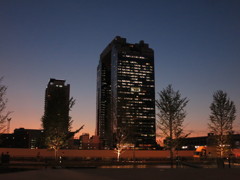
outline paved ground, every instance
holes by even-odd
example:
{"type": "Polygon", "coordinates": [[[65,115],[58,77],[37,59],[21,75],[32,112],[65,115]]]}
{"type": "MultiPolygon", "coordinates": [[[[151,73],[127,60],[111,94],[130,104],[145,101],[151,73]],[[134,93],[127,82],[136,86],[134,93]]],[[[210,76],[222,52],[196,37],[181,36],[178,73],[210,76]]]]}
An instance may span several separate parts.
{"type": "Polygon", "coordinates": [[[46,169],[30,171],[1,174],[0,175],[0,179],[7,180],[13,180],[17,179],[19,180],[23,179],[25,180],[29,179],[37,180],[48,179],[52,180],[56,179],[57,180],[153,180],[157,179],[162,180],[219,180],[231,180],[240,179],[240,169],[190,169],[192,168],[184,169],[161,169],[157,168],[147,169],[149,168],[141,169],[130,169],[46,169]]]}

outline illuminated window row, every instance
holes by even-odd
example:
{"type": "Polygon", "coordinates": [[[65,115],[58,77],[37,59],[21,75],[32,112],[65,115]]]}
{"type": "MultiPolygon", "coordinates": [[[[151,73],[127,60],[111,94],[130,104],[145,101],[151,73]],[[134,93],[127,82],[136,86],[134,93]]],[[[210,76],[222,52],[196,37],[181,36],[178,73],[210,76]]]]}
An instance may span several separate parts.
{"type": "Polygon", "coordinates": [[[136,76],[141,78],[145,78],[147,74],[143,73],[135,72],[130,71],[132,72],[121,72],[120,70],[119,75],[123,74],[121,75],[131,75],[136,76]]]}
{"type": "Polygon", "coordinates": [[[146,87],[154,87],[154,85],[146,85],[146,87]]]}
{"type": "Polygon", "coordinates": [[[148,98],[144,98],[141,100],[146,101],[155,101],[152,99],[148,98]]]}
{"type": "Polygon", "coordinates": [[[118,80],[118,82],[130,82],[130,80],[118,80]]]}
{"type": "Polygon", "coordinates": [[[142,75],[151,74],[154,72],[148,71],[137,70],[133,70],[131,71],[119,71],[120,74],[131,74],[142,75]]]}
{"type": "Polygon", "coordinates": [[[134,92],[131,92],[119,91],[120,94],[134,94],[134,92]]]}
{"type": "Polygon", "coordinates": [[[133,100],[133,98],[125,97],[122,99],[127,100],[133,100]]]}
{"type": "Polygon", "coordinates": [[[136,81],[139,79],[136,80],[132,82],[138,84],[142,84],[144,82],[140,81],[136,81]]]}
{"type": "Polygon", "coordinates": [[[143,107],[142,109],[147,110],[154,110],[154,108],[143,107]]]}
{"type": "Polygon", "coordinates": [[[117,87],[126,88],[132,88],[129,86],[119,86],[117,87]]]}
{"type": "Polygon", "coordinates": [[[120,67],[124,70],[128,70],[141,69],[141,65],[140,67],[136,65],[129,65],[131,66],[128,65],[126,66],[125,66],[120,67]]]}
{"type": "MultiPolygon", "coordinates": [[[[133,72],[133,71],[126,72],[126,71],[120,71],[119,74],[130,74],[130,75],[144,75],[144,74],[141,74],[137,72],[133,72]]],[[[146,75],[146,74],[145,75],[146,75]]]]}
{"type": "MultiPolygon", "coordinates": [[[[128,103],[130,103],[141,104],[145,102],[140,101],[133,101],[133,100],[128,103]]],[[[134,105],[132,104],[128,104],[132,106],[134,105]]]]}
{"type": "Polygon", "coordinates": [[[146,58],[142,56],[138,56],[128,55],[123,55],[123,57],[131,58],[142,59],[146,59],[146,58]]]}
{"type": "Polygon", "coordinates": [[[130,61],[131,64],[137,64],[137,62],[135,61],[130,61]]]}

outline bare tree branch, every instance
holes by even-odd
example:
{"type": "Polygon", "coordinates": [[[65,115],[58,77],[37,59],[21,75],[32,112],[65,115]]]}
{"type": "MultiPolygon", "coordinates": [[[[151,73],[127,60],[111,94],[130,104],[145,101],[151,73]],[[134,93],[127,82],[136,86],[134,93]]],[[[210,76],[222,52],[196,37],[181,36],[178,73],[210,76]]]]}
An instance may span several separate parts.
{"type": "Polygon", "coordinates": [[[222,158],[225,154],[229,152],[230,146],[230,136],[233,132],[233,123],[236,117],[236,108],[233,101],[232,101],[227,97],[227,93],[226,93],[221,90],[217,90],[213,95],[213,101],[211,104],[210,108],[211,112],[209,121],[208,126],[211,132],[215,134],[216,147],[218,155],[222,158]]]}
{"type": "Polygon", "coordinates": [[[8,120],[9,116],[12,112],[6,110],[7,106],[8,98],[7,100],[6,95],[7,88],[6,86],[2,84],[3,78],[2,76],[0,79],[0,134],[5,132],[6,130],[6,123],[5,125],[7,118],[8,120]]]}
{"type": "Polygon", "coordinates": [[[188,102],[187,98],[181,98],[181,94],[177,91],[175,92],[170,84],[169,86],[168,84],[167,88],[158,93],[160,99],[156,100],[156,105],[159,111],[159,113],[157,114],[159,118],[157,122],[157,126],[161,132],[162,137],[165,137],[165,144],[170,151],[170,157],[172,162],[173,160],[173,151],[179,143],[179,139],[183,138],[188,136],[188,134],[184,134],[183,131],[183,125],[184,119],[186,116],[186,112],[184,109],[186,106],[188,102]]]}

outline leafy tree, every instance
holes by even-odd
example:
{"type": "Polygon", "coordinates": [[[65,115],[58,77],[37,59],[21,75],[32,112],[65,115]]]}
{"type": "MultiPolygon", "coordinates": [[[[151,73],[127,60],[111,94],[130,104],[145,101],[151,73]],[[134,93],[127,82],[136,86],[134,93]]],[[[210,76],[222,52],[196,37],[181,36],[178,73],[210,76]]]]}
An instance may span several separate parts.
{"type": "Polygon", "coordinates": [[[7,86],[6,88],[6,86],[2,84],[3,78],[2,76],[0,79],[0,133],[3,133],[6,129],[6,124],[5,126],[6,121],[11,113],[12,112],[6,111],[6,108],[8,100],[6,97],[7,86]]]}
{"type": "Polygon", "coordinates": [[[213,134],[214,132],[216,143],[216,149],[219,157],[221,158],[225,155],[224,154],[228,152],[230,148],[230,136],[233,132],[233,123],[236,117],[236,108],[233,101],[232,101],[228,98],[227,93],[222,91],[223,90],[217,90],[213,95],[213,101],[210,106],[211,113],[210,116],[210,122],[208,123],[209,129],[210,129],[213,134]]]}
{"type": "Polygon", "coordinates": [[[167,87],[158,93],[160,99],[156,100],[156,105],[157,107],[159,112],[157,114],[159,118],[157,122],[157,126],[161,132],[161,136],[165,137],[165,144],[170,151],[171,167],[173,167],[173,154],[174,150],[177,146],[181,138],[185,137],[189,134],[184,134],[183,129],[183,125],[184,119],[186,116],[186,112],[184,109],[186,106],[188,102],[187,98],[181,98],[181,95],[179,91],[174,91],[171,85],[168,85],[167,87]]]}

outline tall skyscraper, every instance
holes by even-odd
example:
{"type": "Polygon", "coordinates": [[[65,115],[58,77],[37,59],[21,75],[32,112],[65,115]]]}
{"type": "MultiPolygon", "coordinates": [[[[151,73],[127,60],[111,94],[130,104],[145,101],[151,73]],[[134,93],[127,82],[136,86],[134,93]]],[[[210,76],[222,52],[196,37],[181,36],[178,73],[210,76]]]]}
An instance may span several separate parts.
{"type": "Polygon", "coordinates": [[[61,80],[51,79],[50,80],[46,89],[45,94],[45,106],[43,120],[42,119],[43,123],[44,132],[47,133],[53,131],[53,129],[57,129],[59,131],[66,133],[68,133],[69,129],[69,102],[70,90],[70,86],[69,84],[65,85],[65,80],[61,80]]]}
{"type": "Polygon", "coordinates": [[[97,70],[97,123],[96,132],[103,142],[105,147],[111,147],[114,143],[114,137],[118,130],[122,128],[126,129],[130,132],[127,138],[129,143],[141,148],[149,148],[154,146],[156,142],[155,121],[155,92],[154,69],[154,52],[144,41],[134,44],[127,43],[125,38],[117,36],[104,50],[101,54],[99,64],[97,70]]]}

